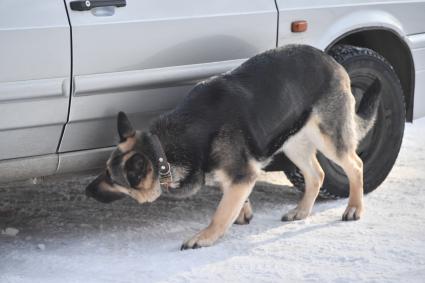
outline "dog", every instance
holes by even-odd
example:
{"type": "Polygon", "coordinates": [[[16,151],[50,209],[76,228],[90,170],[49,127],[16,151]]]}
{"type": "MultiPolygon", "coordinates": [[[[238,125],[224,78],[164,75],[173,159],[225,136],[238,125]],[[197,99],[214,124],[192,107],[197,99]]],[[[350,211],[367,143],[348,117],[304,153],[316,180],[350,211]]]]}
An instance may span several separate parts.
{"type": "Polygon", "coordinates": [[[209,225],[184,243],[180,249],[191,249],[210,246],[223,236],[232,223],[248,224],[252,217],[252,209],[248,198],[255,184],[259,172],[271,162],[276,154],[283,153],[299,168],[305,179],[305,192],[297,207],[283,215],[282,221],[290,221],[304,219],[309,215],[324,179],[324,173],[316,157],[317,150],[341,167],[349,179],[349,199],[342,220],[358,220],[364,212],[363,195],[363,162],[356,153],[356,146],[374,124],[380,99],[381,83],[376,78],[367,89],[356,113],[354,97],[351,92],[350,79],[345,69],[326,53],[308,45],[289,45],[261,53],[249,59],[233,70],[210,78],[195,85],[182,102],[176,108],[153,121],[147,131],[135,131],[124,112],[118,113],[118,133],[121,140],[107,162],[105,171],[87,186],[85,194],[102,202],[110,202],[129,196],[140,203],[153,202],[162,194],[178,197],[188,197],[199,191],[209,175],[218,183],[224,194],[209,225]]]}

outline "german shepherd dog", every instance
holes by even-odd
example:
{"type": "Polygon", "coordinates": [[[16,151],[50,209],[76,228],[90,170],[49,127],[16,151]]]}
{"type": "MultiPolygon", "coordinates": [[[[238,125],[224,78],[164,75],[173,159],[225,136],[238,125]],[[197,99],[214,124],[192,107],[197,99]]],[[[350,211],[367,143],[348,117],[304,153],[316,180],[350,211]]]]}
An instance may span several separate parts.
{"type": "Polygon", "coordinates": [[[356,153],[357,144],[373,126],[379,102],[381,84],[376,78],[365,93],[356,113],[355,100],[351,92],[350,79],[345,69],[331,57],[316,48],[304,45],[289,45],[261,53],[247,60],[236,69],[208,79],[197,84],[176,108],[153,121],[147,131],[135,131],[123,111],[118,114],[118,130],[120,141],[107,162],[105,171],[87,186],[86,194],[102,202],[109,202],[120,199],[127,195],[142,203],[155,201],[162,193],[178,197],[186,197],[194,194],[205,184],[206,176],[212,176],[222,189],[222,198],[209,225],[184,243],[180,249],[189,249],[210,246],[223,236],[232,223],[247,224],[253,216],[248,198],[255,184],[259,171],[270,163],[276,154],[283,153],[300,169],[305,179],[305,193],[297,206],[282,217],[282,221],[292,221],[306,218],[310,213],[324,178],[324,173],[316,157],[317,149],[345,171],[349,181],[349,196],[348,205],[342,216],[342,220],[358,220],[364,212],[363,197],[363,162],[356,153]]]}

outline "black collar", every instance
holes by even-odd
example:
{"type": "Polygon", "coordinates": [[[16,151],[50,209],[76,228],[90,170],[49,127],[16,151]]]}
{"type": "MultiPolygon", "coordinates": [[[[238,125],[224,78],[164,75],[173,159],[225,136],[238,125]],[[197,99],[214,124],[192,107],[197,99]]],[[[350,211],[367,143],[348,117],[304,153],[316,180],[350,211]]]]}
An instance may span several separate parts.
{"type": "Polygon", "coordinates": [[[153,134],[151,134],[152,144],[155,152],[156,160],[158,167],[160,186],[168,190],[169,187],[172,181],[172,177],[170,164],[168,163],[164,150],[160,141],[157,135],[153,134]]]}

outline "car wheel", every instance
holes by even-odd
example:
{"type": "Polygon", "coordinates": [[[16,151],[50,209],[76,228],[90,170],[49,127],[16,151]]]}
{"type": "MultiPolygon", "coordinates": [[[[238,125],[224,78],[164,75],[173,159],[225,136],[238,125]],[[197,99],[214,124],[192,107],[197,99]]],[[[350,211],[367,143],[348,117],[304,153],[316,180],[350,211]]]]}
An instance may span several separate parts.
{"type": "MultiPolygon", "coordinates": [[[[381,99],[375,124],[371,130],[359,144],[357,151],[364,164],[364,192],[368,193],[376,189],[384,180],[392,168],[398,155],[400,148],[404,131],[405,115],[405,107],[402,87],[398,77],[390,63],[383,57],[371,49],[357,47],[349,45],[337,45],[330,50],[329,54],[346,69],[350,77],[352,91],[358,106],[365,91],[377,77],[381,83],[381,99]]],[[[349,186],[347,177],[341,168],[318,152],[318,159],[325,173],[325,179],[320,192],[320,196],[329,198],[348,197],[349,193],[349,186]]],[[[291,167],[295,169],[284,171],[288,178],[298,189],[304,191],[304,179],[297,167],[291,167]]]]}

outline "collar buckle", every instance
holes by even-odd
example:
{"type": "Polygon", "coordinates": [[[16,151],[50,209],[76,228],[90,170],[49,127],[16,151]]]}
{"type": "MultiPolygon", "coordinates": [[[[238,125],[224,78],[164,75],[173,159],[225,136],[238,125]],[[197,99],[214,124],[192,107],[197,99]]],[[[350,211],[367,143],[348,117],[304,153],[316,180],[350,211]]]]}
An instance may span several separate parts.
{"type": "Polygon", "coordinates": [[[164,162],[164,160],[163,158],[159,158],[159,180],[161,185],[165,185],[168,187],[171,182],[172,182],[171,167],[169,163],[168,162],[164,162]]]}
{"type": "Polygon", "coordinates": [[[173,180],[171,172],[171,167],[167,160],[166,156],[161,144],[157,135],[153,134],[152,133],[151,137],[153,141],[154,148],[156,152],[158,165],[159,175],[159,179],[160,185],[164,188],[168,190],[169,187],[173,180]]]}

